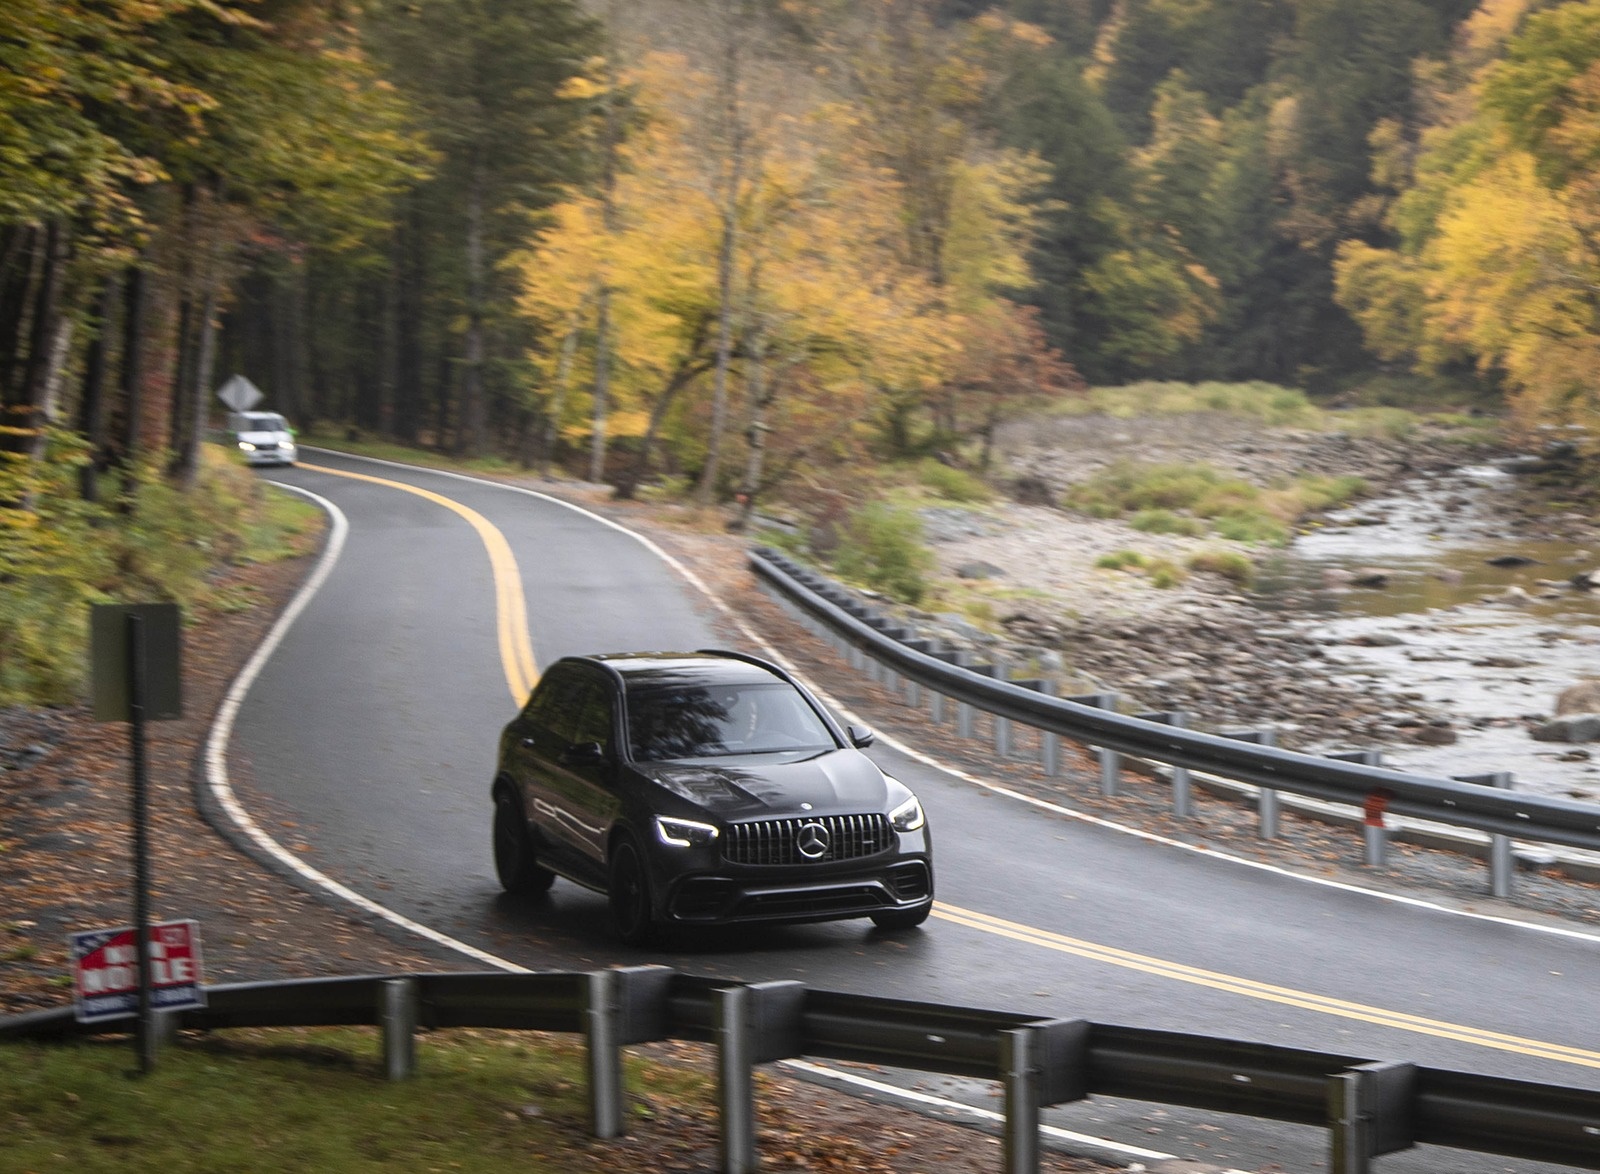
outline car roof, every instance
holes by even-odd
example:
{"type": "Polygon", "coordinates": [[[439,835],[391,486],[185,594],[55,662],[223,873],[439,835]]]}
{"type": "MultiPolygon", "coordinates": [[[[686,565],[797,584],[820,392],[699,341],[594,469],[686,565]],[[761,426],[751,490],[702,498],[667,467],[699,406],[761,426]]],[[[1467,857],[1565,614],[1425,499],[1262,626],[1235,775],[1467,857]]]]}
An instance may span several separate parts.
{"type": "Polygon", "coordinates": [[[609,653],[563,658],[592,663],[620,676],[629,684],[659,684],[688,685],[736,684],[787,681],[787,676],[778,668],[756,658],[721,650],[701,650],[693,652],[647,652],[609,653]]]}

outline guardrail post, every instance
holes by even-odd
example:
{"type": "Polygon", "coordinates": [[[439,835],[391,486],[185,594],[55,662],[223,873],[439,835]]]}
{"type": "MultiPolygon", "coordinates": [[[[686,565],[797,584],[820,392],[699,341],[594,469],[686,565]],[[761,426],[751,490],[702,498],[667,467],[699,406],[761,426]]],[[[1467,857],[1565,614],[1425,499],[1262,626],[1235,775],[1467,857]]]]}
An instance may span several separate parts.
{"type": "MultiPolygon", "coordinates": [[[[1103,796],[1112,797],[1118,795],[1121,760],[1121,753],[1102,747],[1095,747],[1100,767],[1100,791],[1103,796]]],[[[1082,705],[1114,711],[1117,706],[1117,694],[1113,692],[1099,692],[1066,698],[1082,705]]]]}
{"type": "Polygon", "coordinates": [[[750,1174],[758,1168],[755,1140],[753,1065],[799,1055],[803,1052],[804,1033],[803,1022],[806,987],[798,981],[774,981],[720,989],[712,992],[713,1032],[718,1052],[718,1091],[723,1153],[722,1174],[750,1174]]]}
{"type": "MultiPolygon", "coordinates": [[[[1012,747],[1012,722],[1008,719],[995,714],[992,721],[993,737],[996,758],[1002,761],[1010,758],[1012,747]]],[[[996,654],[993,659],[993,675],[995,679],[1003,681],[1009,680],[1009,664],[1003,656],[996,654]]]]}
{"type": "Polygon", "coordinates": [[[153,1046],[159,1049],[170,1047],[176,1043],[181,1026],[182,1012],[178,1010],[158,1009],[152,1012],[150,1032],[153,1046]]]}
{"type": "Polygon", "coordinates": [[[732,987],[713,992],[714,1036],[717,1047],[719,1119],[722,1145],[722,1174],[748,1174],[756,1169],[753,1077],[747,1008],[751,995],[746,987],[732,987]]]}
{"type": "Polygon", "coordinates": [[[999,1031],[999,1057],[1004,1097],[1003,1174],[1038,1174],[1040,1159],[1040,1064],[1035,1054],[1035,1033],[1031,1026],[999,1031]]]}
{"type": "MultiPolygon", "coordinates": [[[[1378,788],[1368,794],[1363,805],[1363,859],[1366,866],[1376,868],[1384,867],[1386,863],[1388,840],[1388,832],[1384,817],[1388,801],[1392,796],[1386,789],[1378,788]]],[[[1381,750],[1362,750],[1336,753],[1328,756],[1334,760],[1351,762],[1374,767],[1383,765],[1381,750]]]]}
{"type": "MultiPolygon", "coordinates": [[[[1039,730],[1041,769],[1046,776],[1052,778],[1059,777],[1061,770],[1061,740],[1058,734],[1043,729],[1039,730]]],[[[1056,697],[1059,691],[1057,681],[1047,679],[1029,683],[1045,696],[1056,697]]]]}
{"type": "MultiPolygon", "coordinates": [[[[1258,786],[1258,838],[1271,840],[1279,837],[1280,811],[1279,796],[1277,790],[1258,786]]],[[[1223,735],[1233,739],[1269,747],[1277,745],[1277,731],[1270,729],[1232,732],[1223,735]]]]}
{"type": "MultiPolygon", "coordinates": [[[[927,695],[930,721],[937,725],[942,724],[944,720],[944,696],[931,686],[927,690],[927,695]]],[[[949,660],[949,655],[940,640],[928,640],[926,651],[930,656],[943,660],[949,660]]]]}
{"type": "MultiPolygon", "coordinates": [[[[1514,873],[1514,863],[1512,837],[1503,833],[1490,833],[1489,838],[1489,852],[1490,884],[1491,894],[1498,898],[1507,898],[1511,895],[1514,873]]],[[[1514,789],[1514,778],[1511,771],[1496,771],[1482,774],[1462,776],[1453,776],[1457,781],[1482,785],[1509,790],[1514,789]]]]}
{"type": "MultiPolygon", "coordinates": [[[[906,677],[904,681],[904,701],[910,708],[919,708],[921,703],[921,687],[918,682],[910,677],[906,677]]],[[[931,647],[931,642],[921,638],[902,641],[909,650],[926,653],[931,647]]]]}
{"type": "Polygon", "coordinates": [[[597,1139],[615,1138],[625,1132],[624,1088],[619,1030],[620,1007],[618,978],[615,971],[604,970],[589,973],[586,995],[587,1004],[584,1008],[592,1133],[597,1139]]]}
{"type": "MultiPolygon", "coordinates": [[[[1192,818],[1192,777],[1189,768],[1181,766],[1172,766],[1170,779],[1173,812],[1176,817],[1184,819],[1192,818]]],[[[1141,719],[1164,724],[1180,729],[1188,729],[1188,715],[1181,711],[1158,711],[1136,715],[1141,719]]]]}
{"type": "Polygon", "coordinates": [[[1415,1146],[1414,1104],[1416,1066],[1409,1062],[1374,1062],[1333,1074],[1328,1079],[1328,1118],[1331,1137],[1330,1174],[1372,1174],[1372,1158],[1415,1146]]]}
{"type": "Polygon", "coordinates": [[[412,978],[385,979],[380,983],[378,1015],[381,1032],[384,1078],[392,1082],[408,1079],[415,1074],[415,1032],[418,1020],[418,993],[416,980],[412,978]]]}

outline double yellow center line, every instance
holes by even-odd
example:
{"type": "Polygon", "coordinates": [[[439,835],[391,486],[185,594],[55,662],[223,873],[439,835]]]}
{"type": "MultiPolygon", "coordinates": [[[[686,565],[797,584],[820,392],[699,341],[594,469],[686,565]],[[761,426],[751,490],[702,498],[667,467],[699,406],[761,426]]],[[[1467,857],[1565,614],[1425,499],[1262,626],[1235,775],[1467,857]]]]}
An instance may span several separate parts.
{"type": "Polygon", "coordinates": [[[1410,1032],[1566,1063],[1600,1069],[1600,1052],[1475,1028],[1229,975],[1074,938],[940,902],[934,907],[934,917],[985,933],[1093,961],[1227,993],[1410,1032]]]}
{"type": "Polygon", "coordinates": [[[316,471],[402,490],[442,506],[466,520],[480,537],[487,551],[493,574],[496,602],[498,644],[506,680],[516,708],[524,705],[539,676],[533,651],[520,572],[512,551],[503,534],[480,514],[445,496],[403,482],[322,466],[304,465],[316,471]]]}

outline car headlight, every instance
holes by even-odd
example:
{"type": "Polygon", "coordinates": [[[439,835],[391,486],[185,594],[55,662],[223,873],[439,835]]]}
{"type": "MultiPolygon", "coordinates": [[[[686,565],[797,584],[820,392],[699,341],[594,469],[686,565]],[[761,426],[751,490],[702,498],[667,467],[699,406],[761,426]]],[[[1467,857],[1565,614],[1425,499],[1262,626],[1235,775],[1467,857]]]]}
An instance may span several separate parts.
{"type": "Polygon", "coordinates": [[[256,447],[253,443],[243,441],[239,441],[239,445],[240,449],[247,452],[255,451],[256,447]]]}
{"type": "Polygon", "coordinates": [[[695,821],[658,816],[655,820],[658,837],[665,844],[675,847],[689,848],[710,846],[717,838],[720,830],[714,825],[695,821]]]}
{"type": "Polygon", "coordinates": [[[898,832],[908,832],[918,830],[925,825],[925,814],[915,794],[910,794],[904,801],[890,811],[889,818],[892,825],[898,832]]]}

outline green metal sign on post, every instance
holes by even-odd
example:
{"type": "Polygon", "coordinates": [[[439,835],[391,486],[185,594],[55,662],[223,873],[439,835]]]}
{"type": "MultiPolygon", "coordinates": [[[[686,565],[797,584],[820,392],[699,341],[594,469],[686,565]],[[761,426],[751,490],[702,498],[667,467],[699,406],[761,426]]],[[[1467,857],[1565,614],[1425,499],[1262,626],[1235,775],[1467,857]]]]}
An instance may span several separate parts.
{"type": "Polygon", "coordinates": [[[133,782],[132,812],[134,871],[135,938],[138,958],[138,1015],[134,1040],[141,1074],[153,1069],[156,1043],[151,987],[147,773],[144,722],[181,717],[181,619],[177,604],[140,604],[91,606],[91,653],[94,714],[98,721],[130,721],[133,782]]]}

